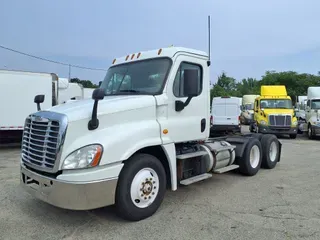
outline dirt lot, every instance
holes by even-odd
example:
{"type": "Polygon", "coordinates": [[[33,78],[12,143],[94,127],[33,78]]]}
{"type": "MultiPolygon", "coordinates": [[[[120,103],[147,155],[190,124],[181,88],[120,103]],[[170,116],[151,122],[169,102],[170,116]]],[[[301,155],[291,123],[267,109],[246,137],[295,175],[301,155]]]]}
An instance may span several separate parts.
{"type": "Polygon", "coordinates": [[[115,216],[114,209],[110,207],[91,211],[71,211],[59,209],[34,199],[22,190],[19,186],[19,163],[20,149],[13,147],[0,149],[0,239],[8,239],[12,240],[25,239],[41,240],[50,239],[161,239],[234,239],[254,240],[267,239],[320,239],[320,179],[319,140],[312,141],[300,136],[294,140],[286,138],[281,139],[283,146],[282,159],[274,170],[261,170],[255,177],[246,177],[233,173],[217,175],[206,181],[181,188],[176,192],[168,192],[160,209],[153,217],[136,223],[126,222],[115,216]]]}

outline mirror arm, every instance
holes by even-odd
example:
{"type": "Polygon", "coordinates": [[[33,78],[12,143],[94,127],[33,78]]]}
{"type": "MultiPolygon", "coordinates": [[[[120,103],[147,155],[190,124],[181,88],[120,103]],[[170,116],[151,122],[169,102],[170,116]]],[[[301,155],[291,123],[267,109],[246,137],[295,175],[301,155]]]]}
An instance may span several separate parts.
{"type": "Polygon", "coordinates": [[[175,101],[175,110],[178,112],[182,111],[186,106],[188,106],[191,101],[191,100],[193,97],[194,96],[189,96],[185,102],[183,102],[179,100],[175,101]]]}

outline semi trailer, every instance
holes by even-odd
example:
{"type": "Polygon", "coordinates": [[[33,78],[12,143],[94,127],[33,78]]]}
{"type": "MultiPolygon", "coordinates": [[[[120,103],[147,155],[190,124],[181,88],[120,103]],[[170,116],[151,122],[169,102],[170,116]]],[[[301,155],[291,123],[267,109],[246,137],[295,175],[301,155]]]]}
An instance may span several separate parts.
{"type": "MultiPolygon", "coordinates": [[[[135,53],[114,59],[101,85],[93,91],[92,99],[85,99],[31,113],[25,120],[21,158],[21,186],[34,197],[60,208],[76,210],[88,210],[115,204],[117,212],[122,218],[132,221],[137,221],[150,217],[157,211],[163,200],[167,190],[176,191],[181,185],[188,185],[213,178],[214,174],[219,174],[233,170],[247,176],[256,175],[261,167],[272,170],[280,160],[282,145],[275,135],[253,133],[215,138],[210,138],[210,59],[205,52],[181,47],[171,47],[135,53]]],[[[40,108],[45,96],[37,95],[33,100],[40,108]]]]}

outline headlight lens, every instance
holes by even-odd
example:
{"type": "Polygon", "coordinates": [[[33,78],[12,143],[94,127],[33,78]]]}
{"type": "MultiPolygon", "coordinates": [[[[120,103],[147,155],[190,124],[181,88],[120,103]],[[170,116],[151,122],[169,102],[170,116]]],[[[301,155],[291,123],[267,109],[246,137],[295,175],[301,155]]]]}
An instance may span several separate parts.
{"type": "Polygon", "coordinates": [[[102,154],[103,149],[101,145],[95,144],[97,145],[91,145],[83,147],[73,152],[69,155],[67,157],[64,161],[62,167],[62,169],[74,169],[85,168],[94,167],[98,165],[100,161],[102,154]]]}
{"type": "Polygon", "coordinates": [[[263,121],[260,121],[261,126],[262,125],[266,125],[267,123],[266,122],[262,120],[263,121]]]}
{"type": "Polygon", "coordinates": [[[297,121],[293,121],[292,125],[293,123],[293,126],[295,126],[299,123],[297,121]]]}

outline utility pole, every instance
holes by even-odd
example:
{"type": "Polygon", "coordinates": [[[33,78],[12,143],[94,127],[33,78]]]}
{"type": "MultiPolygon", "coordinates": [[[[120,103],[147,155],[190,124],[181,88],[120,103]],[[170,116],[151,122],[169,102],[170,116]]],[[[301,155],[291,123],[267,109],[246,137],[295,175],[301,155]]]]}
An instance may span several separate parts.
{"type": "Polygon", "coordinates": [[[71,65],[69,63],[69,82],[71,79],[71,65]]]}

